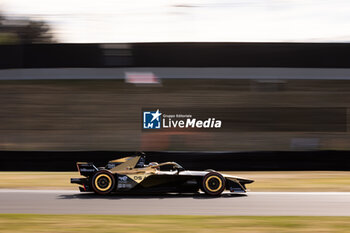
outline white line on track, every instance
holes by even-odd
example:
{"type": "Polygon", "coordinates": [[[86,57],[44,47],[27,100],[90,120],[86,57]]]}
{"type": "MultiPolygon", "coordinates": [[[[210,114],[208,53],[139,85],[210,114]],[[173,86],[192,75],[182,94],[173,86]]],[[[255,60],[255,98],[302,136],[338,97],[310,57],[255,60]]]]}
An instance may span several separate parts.
{"type": "MultiPolygon", "coordinates": [[[[248,192],[245,194],[250,195],[248,194],[255,195],[350,195],[350,192],[248,192]]],[[[16,189],[0,189],[0,193],[80,193],[79,191],[75,190],[36,190],[16,189]]],[[[229,194],[229,192],[225,192],[225,194],[229,194]]]]}
{"type": "Polygon", "coordinates": [[[249,192],[246,194],[259,195],[350,195],[350,192],[249,192]]]}

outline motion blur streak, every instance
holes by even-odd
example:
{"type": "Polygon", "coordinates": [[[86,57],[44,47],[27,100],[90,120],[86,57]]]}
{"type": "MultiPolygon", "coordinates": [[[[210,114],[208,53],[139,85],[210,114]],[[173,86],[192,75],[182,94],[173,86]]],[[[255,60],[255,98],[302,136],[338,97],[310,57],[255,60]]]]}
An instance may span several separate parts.
{"type": "Polygon", "coordinates": [[[286,41],[293,42],[297,41],[316,42],[333,41],[340,42],[349,41],[349,15],[350,3],[345,0],[322,1],[310,0],[209,0],[175,0],[169,1],[155,0],[141,1],[119,0],[90,1],[86,0],[52,0],[48,1],[42,0],[2,0],[0,6],[7,17],[23,19],[25,17],[49,22],[58,39],[62,42],[74,43],[147,42],[203,41],[227,42],[238,41],[286,41]]]}
{"type": "Polygon", "coordinates": [[[277,81],[226,79],[161,79],[161,85],[152,85],[137,86],[127,83],[123,80],[51,80],[1,81],[0,90],[0,115],[1,119],[0,130],[0,150],[126,150],[188,150],[207,151],[287,150],[332,149],[350,149],[350,137],[347,132],[350,80],[287,80],[277,81]],[[223,118],[223,131],[182,131],[174,130],[145,132],[141,130],[141,109],[146,106],[156,109],[169,108],[199,109],[214,114],[217,119],[223,118]],[[320,108],[323,113],[321,119],[320,108]]]}

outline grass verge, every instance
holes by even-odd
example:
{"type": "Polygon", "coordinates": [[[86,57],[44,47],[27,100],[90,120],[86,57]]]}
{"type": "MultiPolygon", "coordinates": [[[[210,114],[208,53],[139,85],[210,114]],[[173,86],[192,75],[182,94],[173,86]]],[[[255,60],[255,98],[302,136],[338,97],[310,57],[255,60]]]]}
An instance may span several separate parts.
{"type": "MultiPolygon", "coordinates": [[[[252,191],[350,191],[350,172],[330,171],[299,171],[255,172],[224,172],[223,173],[250,178],[255,180],[255,182],[246,186],[252,191]]],[[[70,177],[79,177],[78,172],[0,172],[0,188],[33,189],[77,189],[77,185],[70,184],[70,177]]]]}
{"type": "Polygon", "coordinates": [[[218,232],[222,233],[229,232],[333,232],[349,232],[350,228],[350,217],[311,217],[263,216],[199,216],[138,216],[116,215],[48,215],[26,214],[0,214],[0,232],[7,233],[21,232],[25,233],[34,232],[49,232],[53,233],[72,232],[82,232],[86,233],[93,232],[157,232],[218,232]]]}
{"type": "Polygon", "coordinates": [[[0,172],[0,188],[21,189],[73,189],[78,187],[76,185],[70,184],[70,178],[76,177],[80,177],[79,172],[0,172]]]}

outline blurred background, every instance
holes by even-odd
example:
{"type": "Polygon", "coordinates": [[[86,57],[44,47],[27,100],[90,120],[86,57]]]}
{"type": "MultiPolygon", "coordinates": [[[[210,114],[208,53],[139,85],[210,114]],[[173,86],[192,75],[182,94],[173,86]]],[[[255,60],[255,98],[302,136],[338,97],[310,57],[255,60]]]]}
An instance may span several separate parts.
{"type": "Polygon", "coordinates": [[[255,1],[132,1],[48,1],[1,0],[0,8],[0,150],[101,150],[124,151],[146,150],[159,151],[289,151],[312,150],[350,150],[350,136],[348,132],[348,110],[350,106],[350,47],[348,43],[350,39],[350,3],[346,1],[281,1],[277,0],[255,1]],[[175,130],[146,132],[141,130],[141,112],[144,107],[158,109],[174,108],[209,114],[223,121],[223,130],[175,130]]]}
{"type": "Polygon", "coordinates": [[[349,2],[345,0],[335,0],[331,2],[324,0],[196,0],[151,0],[147,1],[121,0],[88,1],[80,0],[53,0],[49,2],[42,0],[1,0],[0,5],[0,10],[2,17],[2,33],[8,33],[2,38],[8,38],[7,41],[16,39],[25,42],[29,41],[23,41],[23,31],[35,28],[52,35],[51,39],[45,36],[36,39],[32,38],[35,42],[54,41],[62,43],[107,43],[130,42],[297,42],[349,42],[349,2]],[[20,30],[13,31],[15,27],[22,28],[20,36],[20,30]]]}
{"type": "Polygon", "coordinates": [[[0,0],[0,213],[0,232],[63,232],[67,231],[102,232],[209,232],[211,228],[224,232],[350,232],[350,221],[349,217],[350,165],[350,14],[350,1],[345,0],[121,0],[0,0]],[[256,180],[247,187],[253,191],[244,196],[226,194],[219,198],[207,198],[200,194],[133,196],[119,194],[102,198],[78,193],[77,187],[69,182],[70,178],[78,176],[76,161],[91,161],[96,167],[105,166],[107,161],[133,155],[137,151],[146,151],[146,163],[176,161],[189,171],[211,169],[256,180]],[[142,112],[158,110],[164,114],[189,114],[198,119],[214,118],[222,122],[221,129],[142,129],[142,112]],[[131,217],[112,214],[138,214],[131,217]],[[210,216],[187,216],[191,213],[210,216]],[[27,213],[17,215],[7,213],[27,213]]]}

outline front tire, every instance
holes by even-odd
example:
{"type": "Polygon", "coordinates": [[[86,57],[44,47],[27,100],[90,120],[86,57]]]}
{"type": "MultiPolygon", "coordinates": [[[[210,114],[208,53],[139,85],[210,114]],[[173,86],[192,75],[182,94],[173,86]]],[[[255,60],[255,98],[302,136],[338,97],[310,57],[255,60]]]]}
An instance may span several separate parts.
{"type": "Polygon", "coordinates": [[[202,184],[202,188],[205,193],[212,196],[218,196],[224,191],[225,187],[225,178],[220,174],[216,172],[211,172],[204,176],[202,184]]]}
{"type": "Polygon", "coordinates": [[[113,174],[108,171],[104,170],[99,170],[101,171],[96,172],[93,177],[92,180],[92,185],[94,192],[98,194],[105,195],[111,193],[114,188],[115,184],[115,179],[113,174]]]}

